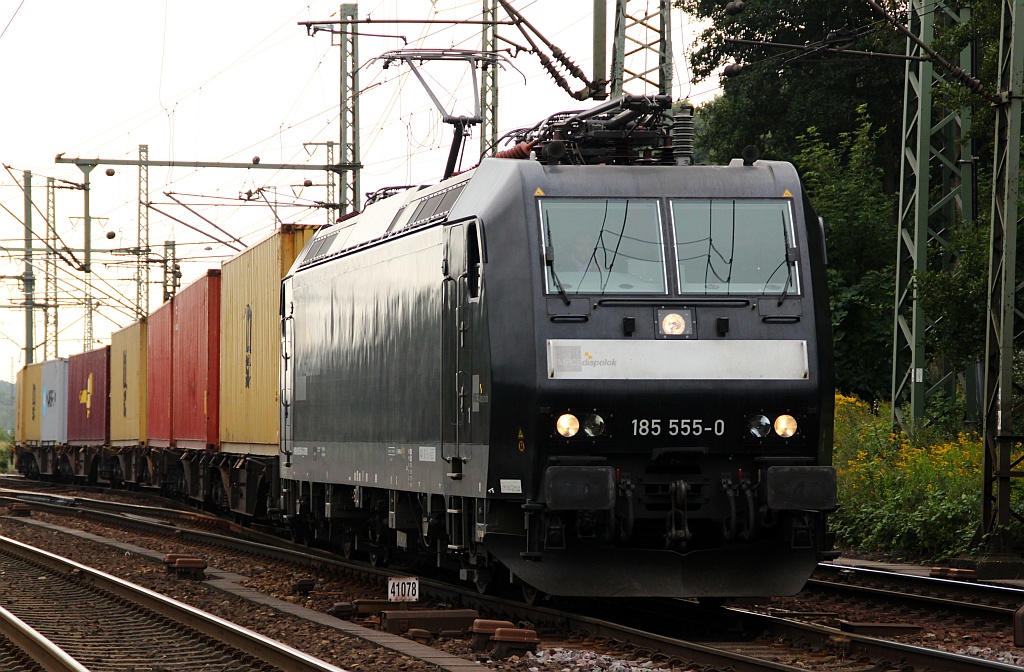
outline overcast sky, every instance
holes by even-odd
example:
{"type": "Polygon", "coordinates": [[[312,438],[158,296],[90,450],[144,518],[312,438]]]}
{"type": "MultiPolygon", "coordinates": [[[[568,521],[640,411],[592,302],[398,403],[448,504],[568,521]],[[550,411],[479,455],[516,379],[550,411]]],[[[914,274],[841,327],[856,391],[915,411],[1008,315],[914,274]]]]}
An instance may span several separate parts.
{"type": "MultiPolygon", "coordinates": [[[[65,187],[84,181],[77,166],[54,163],[58,153],[68,158],[137,159],[139,145],[148,145],[150,160],[222,162],[326,163],[324,141],[338,141],[339,49],[325,32],[311,37],[298,22],[338,19],[339,3],[268,0],[95,0],[0,0],[0,164],[0,274],[19,277],[24,271],[24,171],[32,172],[33,231],[45,235],[46,177],[65,187]]],[[[383,22],[359,30],[389,37],[362,36],[359,43],[362,163],[362,193],[391,185],[433,182],[441,176],[452,133],[407,66],[384,67],[373,57],[398,48],[480,49],[479,26],[387,24],[384,19],[479,20],[481,1],[377,0],[359,4],[359,15],[383,22]]],[[[328,215],[311,204],[326,199],[324,173],[151,167],[149,171],[150,213],[151,258],[163,257],[165,240],[176,240],[186,283],[236,252],[160,212],[225,239],[208,221],[250,245],[274,231],[275,219],[268,200],[284,222],[324,224],[328,215]],[[260,187],[267,200],[239,201],[239,195],[260,187]]],[[[138,168],[117,165],[111,178],[103,165],[90,173],[96,345],[108,344],[110,332],[133,322],[135,258],[114,251],[137,245],[138,168]]],[[[587,108],[556,87],[532,54],[520,53],[499,73],[499,132],[533,123],[555,111],[587,108]]],[[[592,76],[592,2],[576,0],[570,13],[564,0],[517,0],[513,3],[534,26],[592,76]]],[[[24,290],[18,279],[4,279],[0,286],[0,379],[10,380],[24,362],[24,290]]],[[[60,262],[59,355],[82,352],[84,335],[82,274],[60,262]]],[[[425,64],[421,69],[441,103],[456,114],[472,113],[473,97],[468,69],[456,64],[425,64]]],[[[701,101],[715,95],[714,83],[691,85],[683,57],[695,30],[679,12],[673,12],[673,37],[676,60],[674,96],[701,101]]],[[[56,227],[62,243],[76,251],[84,247],[83,191],[70,188],[55,191],[56,227]]],[[[151,264],[150,310],[159,306],[162,267],[151,264]]],[[[43,302],[42,242],[35,243],[37,301],[43,302]]],[[[469,138],[462,167],[477,163],[479,138],[469,138]]],[[[526,44],[514,27],[503,26],[498,33],[519,44],[526,44]]],[[[42,313],[37,316],[36,342],[43,342],[42,313]]],[[[614,3],[609,0],[609,41],[614,3]]]]}

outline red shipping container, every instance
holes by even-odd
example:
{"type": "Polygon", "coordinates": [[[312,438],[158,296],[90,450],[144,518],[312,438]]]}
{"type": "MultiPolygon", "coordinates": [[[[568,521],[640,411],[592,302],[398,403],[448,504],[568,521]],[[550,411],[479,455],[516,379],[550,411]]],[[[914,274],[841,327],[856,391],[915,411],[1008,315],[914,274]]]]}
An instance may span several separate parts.
{"type": "Polygon", "coordinates": [[[68,445],[87,446],[102,446],[108,444],[109,434],[109,414],[110,348],[108,346],[92,351],[70,356],[68,366],[68,445]]]}
{"type": "Polygon", "coordinates": [[[174,298],[152,312],[148,319],[147,350],[147,432],[150,445],[157,447],[167,447],[172,445],[173,333],[173,308],[174,298]]]}
{"type": "Polygon", "coordinates": [[[172,435],[175,446],[193,449],[217,448],[219,441],[220,328],[221,279],[219,270],[209,270],[206,274],[178,293],[174,298],[173,375],[172,413],[173,419],[172,435]]]}

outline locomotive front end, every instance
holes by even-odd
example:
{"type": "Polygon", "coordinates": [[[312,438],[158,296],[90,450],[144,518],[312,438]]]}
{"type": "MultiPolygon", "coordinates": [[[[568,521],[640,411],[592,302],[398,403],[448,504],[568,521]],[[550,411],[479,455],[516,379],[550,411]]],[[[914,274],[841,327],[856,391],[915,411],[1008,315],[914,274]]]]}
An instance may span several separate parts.
{"type": "Polygon", "coordinates": [[[824,514],[836,505],[835,472],[830,465],[833,379],[821,226],[802,196],[796,173],[788,164],[759,163],[752,166],[669,168],[576,167],[548,169],[545,184],[535,190],[542,299],[537,302],[537,421],[536,500],[526,502],[527,547],[512,550],[490,543],[517,576],[547,593],[587,595],[749,596],[797,593],[818,561],[829,554],[824,514]]]}

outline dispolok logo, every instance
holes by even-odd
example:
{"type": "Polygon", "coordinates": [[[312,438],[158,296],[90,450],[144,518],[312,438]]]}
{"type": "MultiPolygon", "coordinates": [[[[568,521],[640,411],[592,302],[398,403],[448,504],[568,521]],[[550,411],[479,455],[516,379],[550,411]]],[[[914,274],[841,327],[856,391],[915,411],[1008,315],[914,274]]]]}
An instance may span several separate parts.
{"type": "Polygon", "coordinates": [[[595,358],[593,354],[582,350],[580,346],[554,346],[555,369],[567,373],[575,373],[582,372],[584,368],[597,367],[617,367],[617,360],[613,358],[595,358]]]}
{"type": "Polygon", "coordinates": [[[617,366],[617,360],[613,358],[596,359],[590,352],[584,352],[584,357],[581,362],[583,367],[613,367],[617,366]]]}

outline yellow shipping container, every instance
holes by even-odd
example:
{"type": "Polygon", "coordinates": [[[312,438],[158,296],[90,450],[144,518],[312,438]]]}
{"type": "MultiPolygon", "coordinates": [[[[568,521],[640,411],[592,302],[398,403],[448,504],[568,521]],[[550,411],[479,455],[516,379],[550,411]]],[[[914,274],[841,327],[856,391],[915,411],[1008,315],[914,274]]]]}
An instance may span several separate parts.
{"type": "Polygon", "coordinates": [[[20,436],[16,436],[16,443],[23,445],[38,445],[41,437],[42,395],[42,363],[33,363],[23,368],[18,377],[19,390],[17,396],[17,404],[16,435],[20,431],[20,436]]]}
{"type": "Polygon", "coordinates": [[[221,279],[220,443],[222,452],[276,456],[278,450],[279,423],[278,402],[278,375],[280,339],[280,282],[318,227],[285,225],[277,232],[223,264],[221,279]]]}
{"type": "Polygon", "coordinates": [[[147,445],[147,364],[148,324],[144,319],[112,334],[110,357],[110,441],[113,446],[147,445]]]}

